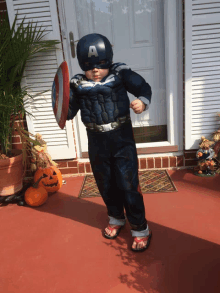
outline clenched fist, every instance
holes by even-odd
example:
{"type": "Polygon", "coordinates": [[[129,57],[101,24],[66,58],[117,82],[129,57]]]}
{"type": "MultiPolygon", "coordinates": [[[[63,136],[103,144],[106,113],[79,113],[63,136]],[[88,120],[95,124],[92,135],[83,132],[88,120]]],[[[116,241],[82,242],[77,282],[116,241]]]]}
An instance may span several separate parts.
{"type": "Polygon", "coordinates": [[[136,114],[141,114],[145,109],[145,105],[141,100],[137,99],[135,100],[132,102],[131,102],[130,106],[136,114]]]}

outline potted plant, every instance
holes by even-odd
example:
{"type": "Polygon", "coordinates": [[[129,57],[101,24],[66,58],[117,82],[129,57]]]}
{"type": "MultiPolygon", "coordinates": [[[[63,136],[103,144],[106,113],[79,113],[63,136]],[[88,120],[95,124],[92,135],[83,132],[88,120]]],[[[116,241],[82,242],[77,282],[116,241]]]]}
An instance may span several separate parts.
{"type": "MultiPolygon", "coordinates": [[[[27,87],[22,86],[22,80],[24,76],[24,72],[27,61],[31,59],[39,52],[43,52],[54,49],[55,45],[60,42],[56,40],[43,40],[46,34],[42,27],[37,28],[37,23],[34,27],[31,22],[24,24],[25,17],[16,29],[17,14],[11,28],[8,20],[8,16],[5,14],[0,17],[1,26],[0,31],[0,197],[13,194],[22,189],[24,172],[26,168],[28,156],[27,155],[32,143],[37,144],[38,142],[32,138],[30,133],[26,131],[22,122],[27,112],[26,107],[26,103],[33,97],[27,87]],[[15,132],[21,137],[22,147],[21,151],[12,149],[12,139],[15,132]],[[14,174],[15,180],[11,180],[14,174]]],[[[43,93],[38,93],[38,95],[43,93]]]]}

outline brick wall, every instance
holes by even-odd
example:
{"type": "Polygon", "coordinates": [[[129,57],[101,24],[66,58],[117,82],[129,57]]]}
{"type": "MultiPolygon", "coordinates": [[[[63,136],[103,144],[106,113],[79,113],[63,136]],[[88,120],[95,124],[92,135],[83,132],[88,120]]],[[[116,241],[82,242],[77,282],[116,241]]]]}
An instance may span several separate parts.
{"type": "Polygon", "coordinates": [[[4,0],[0,0],[0,14],[8,12],[7,11],[6,1],[4,0]]]}
{"type": "MultiPolygon", "coordinates": [[[[143,158],[139,158],[138,160],[139,170],[152,169],[167,169],[184,168],[183,160],[183,156],[171,156],[169,157],[159,157],[143,158]]],[[[61,173],[65,175],[69,174],[80,175],[90,173],[92,173],[91,167],[89,162],[81,163],[79,163],[76,159],[74,160],[68,160],[56,161],[57,164],[58,162],[58,167],[61,171],[61,173]]]]}
{"type": "MultiPolygon", "coordinates": [[[[12,149],[19,149],[21,150],[22,148],[21,139],[18,133],[16,131],[13,133],[12,140],[12,149]]],[[[28,131],[27,126],[26,120],[25,118],[22,120],[20,120],[21,124],[24,129],[28,131]]],[[[15,125],[16,123],[19,120],[15,120],[15,125]]]]}

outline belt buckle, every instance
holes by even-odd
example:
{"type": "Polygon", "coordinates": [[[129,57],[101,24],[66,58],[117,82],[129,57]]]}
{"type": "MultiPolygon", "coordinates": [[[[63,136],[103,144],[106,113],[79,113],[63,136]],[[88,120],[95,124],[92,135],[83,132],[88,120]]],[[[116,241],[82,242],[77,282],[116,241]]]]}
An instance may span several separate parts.
{"type": "Polygon", "coordinates": [[[109,124],[105,124],[101,125],[103,130],[103,132],[109,131],[113,129],[111,125],[111,123],[107,123],[109,124]]]}

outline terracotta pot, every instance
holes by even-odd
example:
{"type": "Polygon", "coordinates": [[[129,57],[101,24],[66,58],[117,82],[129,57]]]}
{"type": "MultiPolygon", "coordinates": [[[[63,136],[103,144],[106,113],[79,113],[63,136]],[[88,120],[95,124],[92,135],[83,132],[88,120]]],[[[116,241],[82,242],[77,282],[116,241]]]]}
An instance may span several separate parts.
{"type": "Polygon", "coordinates": [[[15,156],[11,158],[0,160],[0,196],[6,196],[11,195],[19,191],[23,188],[23,172],[22,155],[21,151],[17,150],[14,150],[13,152],[15,156]]]}

